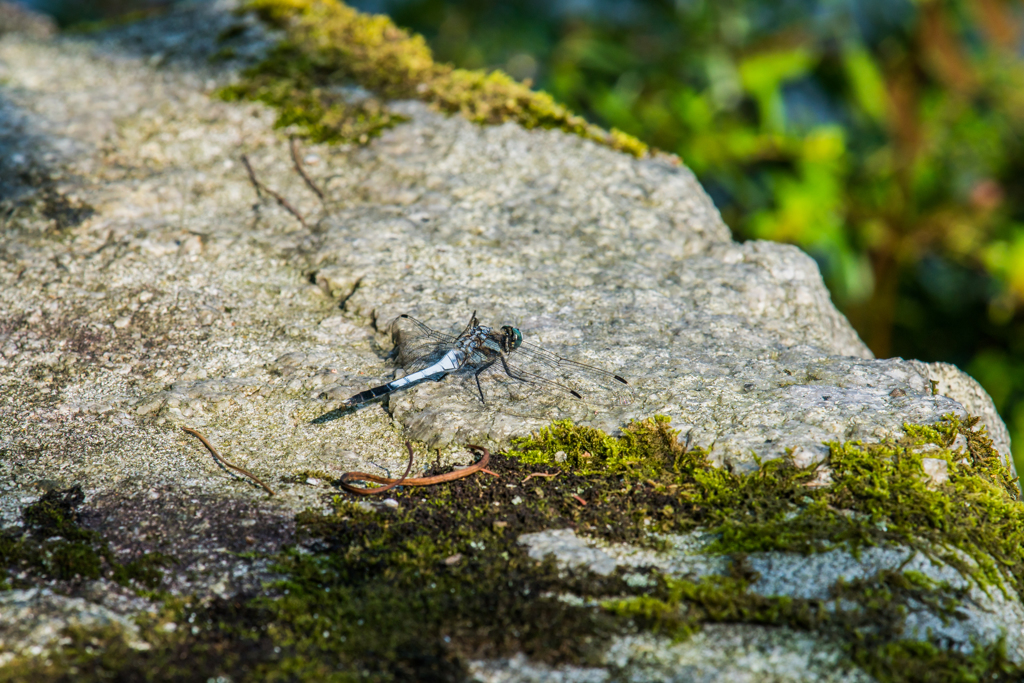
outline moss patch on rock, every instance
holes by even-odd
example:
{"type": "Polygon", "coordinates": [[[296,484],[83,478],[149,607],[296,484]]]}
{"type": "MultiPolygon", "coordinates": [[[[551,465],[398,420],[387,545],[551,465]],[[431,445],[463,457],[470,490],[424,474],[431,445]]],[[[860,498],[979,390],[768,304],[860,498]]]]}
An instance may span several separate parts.
{"type": "Polygon", "coordinates": [[[1024,672],[1006,658],[1002,642],[979,643],[968,653],[939,640],[915,640],[905,632],[910,605],[927,607],[941,619],[956,619],[967,589],[935,581],[915,571],[885,570],[859,581],[837,582],[827,600],[758,595],[748,589],[759,579],[746,560],[748,552],[773,550],[806,555],[842,547],[855,553],[871,545],[910,546],[948,563],[989,590],[1020,590],[1024,518],[1013,477],[975,421],[953,419],[927,428],[908,426],[902,439],[882,444],[832,444],[829,459],[817,466],[799,468],[789,458],[761,464],[759,471],[746,475],[712,467],[702,449],[688,449],[664,417],[632,424],[618,437],[564,422],[517,442],[508,454],[493,454],[488,473],[435,487],[395,489],[388,504],[338,494],[325,510],[310,510],[298,516],[300,544],[273,557],[280,579],[258,594],[225,599],[172,601],[143,628],[150,651],[118,647],[115,635],[75,633],[73,645],[49,656],[50,665],[19,659],[17,671],[58,679],[74,667],[79,681],[148,670],[169,681],[187,674],[195,678],[225,675],[235,680],[460,680],[469,677],[469,661],[520,654],[545,663],[608,666],[601,658],[614,637],[649,630],[682,640],[709,623],[768,624],[811,632],[845,650],[849,664],[887,681],[1013,680],[1024,672]],[[518,541],[523,534],[570,527],[581,536],[657,547],[659,534],[703,530],[717,535],[709,551],[731,558],[726,575],[691,578],[671,577],[652,567],[619,569],[606,576],[534,559],[518,541]],[[925,478],[922,457],[946,460],[949,480],[938,484],[925,478]],[[104,648],[121,648],[123,659],[105,657],[104,648]],[[819,487],[826,468],[832,483],[819,487]]]}
{"type": "MultiPolygon", "coordinates": [[[[221,90],[221,96],[229,100],[244,99],[263,101],[279,110],[278,126],[296,125],[305,135],[322,142],[364,142],[401,120],[375,98],[356,98],[340,89],[353,84],[372,92],[383,99],[420,99],[448,113],[458,113],[479,124],[497,124],[512,120],[527,128],[556,128],[637,156],[647,155],[647,145],[619,130],[606,131],[556,103],[550,95],[533,90],[500,71],[466,70],[435,62],[425,40],[395,26],[387,16],[361,13],[336,0],[245,0],[240,11],[254,11],[265,23],[284,32],[284,37],[264,60],[244,72],[242,82],[221,90]]],[[[227,40],[244,39],[237,30],[225,34],[227,40]]]]}
{"type": "Polygon", "coordinates": [[[126,563],[119,562],[107,543],[97,533],[80,526],[78,510],[85,497],[79,485],[67,489],[50,491],[23,510],[24,526],[0,529],[0,567],[5,571],[0,581],[0,590],[30,586],[41,579],[75,583],[105,577],[124,585],[135,583],[146,589],[159,588],[163,567],[170,563],[170,558],[158,553],[151,553],[126,563]]]}
{"type": "Polygon", "coordinates": [[[62,193],[53,179],[47,173],[33,166],[28,170],[18,173],[15,182],[32,190],[18,197],[21,193],[15,192],[7,198],[0,199],[0,212],[6,215],[8,221],[27,218],[32,222],[32,217],[40,216],[51,222],[47,228],[53,236],[66,235],[69,230],[78,226],[95,214],[95,208],[71,194],[62,193]]]}
{"type": "Polygon", "coordinates": [[[813,631],[836,641],[861,668],[882,681],[947,680],[1012,680],[1023,672],[1007,660],[1001,643],[978,644],[971,653],[903,637],[909,604],[927,605],[943,619],[955,619],[965,589],[938,583],[914,572],[881,571],[869,579],[832,586],[832,601],[760,596],[747,590],[759,577],[745,566],[745,553],[771,551],[807,554],[843,548],[856,554],[866,546],[907,546],[952,566],[984,588],[1022,592],[1024,585],[1024,512],[1016,480],[974,418],[962,421],[952,416],[933,426],[906,426],[902,439],[876,444],[832,443],[826,462],[801,469],[789,458],[760,464],[759,470],[748,476],[710,467],[703,451],[686,452],[663,417],[627,430],[620,439],[568,423],[559,423],[514,445],[525,461],[566,470],[619,475],[624,482],[643,482],[649,489],[670,493],[674,502],[649,517],[652,531],[681,532],[700,527],[718,535],[707,551],[732,557],[732,574],[692,580],[658,576],[658,587],[646,595],[604,602],[604,607],[645,627],[683,639],[707,623],[744,623],[778,625],[813,631]],[[946,461],[948,480],[936,486],[924,473],[924,457],[946,461]],[[826,470],[828,485],[818,486],[826,470]]]}
{"type": "Polygon", "coordinates": [[[683,641],[708,623],[736,623],[784,626],[793,629],[811,631],[834,643],[848,655],[847,665],[855,664],[880,682],[928,681],[949,682],[1018,680],[1022,670],[1007,659],[1003,642],[976,644],[971,652],[964,652],[940,643],[905,638],[908,604],[926,604],[950,622],[958,617],[957,608],[966,591],[932,581],[917,573],[883,570],[870,578],[836,585],[830,600],[792,598],[787,596],[764,596],[748,591],[760,576],[748,568],[742,555],[735,557],[730,574],[694,580],[662,577],[656,589],[646,596],[606,601],[603,608],[630,619],[639,626],[683,641]]]}
{"type": "Polygon", "coordinates": [[[867,445],[857,442],[831,443],[826,461],[800,469],[790,458],[761,463],[758,471],[747,476],[712,467],[701,449],[686,451],[664,417],[626,429],[620,438],[568,423],[556,423],[537,435],[514,442],[514,455],[523,461],[587,475],[618,475],[626,488],[647,487],[665,507],[650,506],[641,516],[648,531],[685,532],[701,526],[720,536],[710,550],[722,554],[774,551],[808,553],[844,548],[855,553],[867,546],[887,544],[910,546],[952,565],[984,585],[1002,586],[1005,581],[1024,594],[1024,512],[1015,478],[974,418],[964,421],[950,415],[944,422],[930,426],[907,425],[902,439],[867,445]],[[945,461],[949,480],[933,486],[922,467],[925,457],[945,461]],[[963,437],[961,449],[953,448],[958,436],[963,437]],[[970,564],[958,551],[975,561],[970,564]]]}

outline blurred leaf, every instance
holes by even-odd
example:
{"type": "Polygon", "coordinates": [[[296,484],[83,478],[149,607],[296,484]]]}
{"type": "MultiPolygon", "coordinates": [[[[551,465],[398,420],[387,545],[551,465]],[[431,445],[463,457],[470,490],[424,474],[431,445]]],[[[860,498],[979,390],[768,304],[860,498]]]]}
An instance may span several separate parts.
{"type": "Polygon", "coordinates": [[[720,49],[713,49],[705,56],[704,61],[706,76],[710,86],[708,93],[719,109],[732,109],[737,105],[742,96],[742,89],[741,76],[737,69],[735,62],[732,56],[720,49]]]}
{"type": "Polygon", "coordinates": [[[852,249],[836,250],[837,263],[829,270],[834,274],[830,281],[831,286],[836,289],[844,300],[855,303],[860,303],[868,300],[874,290],[875,285],[872,265],[867,255],[852,249]]]}
{"type": "Polygon", "coordinates": [[[781,90],[783,84],[806,75],[818,59],[805,45],[786,50],[757,53],[747,57],[740,62],[738,70],[742,85],[757,101],[760,113],[762,127],[767,130],[782,131],[785,127],[785,114],[781,90]]]}
{"type": "Polygon", "coordinates": [[[843,47],[843,63],[855,101],[859,108],[872,119],[880,124],[884,123],[889,105],[889,100],[882,75],[872,55],[861,45],[852,42],[843,47]]]}
{"type": "Polygon", "coordinates": [[[1006,285],[1007,289],[1019,299],[1024,299],[1024,225],[1018,225],[1009,241],[996,241],[987,246],[984,251],[984,259],[988,268],[1000,278],[1006,285]]]}
{"type": "Polygon", "coordinates": [[[1014,384],[1019,384],[1021,371],[1003,351],[988,349],[979,353],[971,362],[967,369],[969,373],[985,386],[997,409],[1002,411],[1006,406],[1006,401],[1012,391],[1014,384]]]}
{"type": "Polygon", "coordinates": [[[845,147],[842,129],[834,126],[816,128],[801,143],[797,160],[798,175],[782,172],[771,173],[769,179],[776,205],[758,212],[751,219],[752,233],[760,238],[799,243],[818,251],[835,252],[837,256],[848,249],[844,236],[845,200],[842,192],[845,167],[843,160],[845,147]]]}
{"type": "Polygon", "coordinates": [[[823,126],[811,131],[803,140],[802,148],[803,160],[809,164],[817,164],[830,166],[842,160],[846,150],[844,130],[838,126],[823,126]]]}

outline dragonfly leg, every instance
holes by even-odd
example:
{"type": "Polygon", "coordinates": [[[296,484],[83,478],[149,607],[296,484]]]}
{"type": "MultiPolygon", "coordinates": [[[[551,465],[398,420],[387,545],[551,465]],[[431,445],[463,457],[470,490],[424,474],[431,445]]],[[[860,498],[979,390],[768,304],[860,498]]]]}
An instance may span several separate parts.
{"type": "Polygon", "coordinates": [[[507,375],[519,381],[528,383],[530,381],[524,377],[518,376],[512,372],[510,368],[504,355],[499,357],[505,371],[507,375]]]}
{"type": "Polygon", "coordinates": [[[481,373],[488,369],[493,365],[495,361],[491,361],[477,370],[475,374],[475,378],[482,403],[486,405],[486,403],[480,382],[479,377],[481,373]]]}
{"type": "Polygon", "coordinates": [[[470,330],[478,325],[478,323],[476,315],[476,311],[474,310],[469,323],[463,331],[458,336],[460,338],[467,334],[470,330]]]}

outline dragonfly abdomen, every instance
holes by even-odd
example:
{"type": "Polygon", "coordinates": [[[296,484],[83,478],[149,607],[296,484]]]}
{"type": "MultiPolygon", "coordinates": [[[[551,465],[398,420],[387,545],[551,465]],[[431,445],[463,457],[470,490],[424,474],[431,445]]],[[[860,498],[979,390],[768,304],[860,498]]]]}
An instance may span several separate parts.
{"type": "Polygon", "coordinates": [[[439,361],[424,369],[410,374],[383,385],[366,390],[348,399],[346,405],[353,406],[368,402],[384,396],[398,390],[428,379],[437,381],[465,365],[466,353],[460,349],[453,349],[444,355],[439,361]]]}
{"type": "Polygon", "coordinates": [[[355,395],[346,400],[345,404],[349,406],[353,406],[368,402],[390,393],[395,390],[389,384],[384,385],[372,388],[355,395]]]}

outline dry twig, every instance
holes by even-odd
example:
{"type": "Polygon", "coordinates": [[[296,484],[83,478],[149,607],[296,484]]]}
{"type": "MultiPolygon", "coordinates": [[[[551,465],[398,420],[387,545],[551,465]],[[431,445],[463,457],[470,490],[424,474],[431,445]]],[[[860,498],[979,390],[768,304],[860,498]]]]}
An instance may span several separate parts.
{"type": "Polygon", "coordinates": [[[262,201],[263,197],[260,183],[256,177],[253,169],[248,159],[247,155],[243,154],[241,158],[246,169],[251,183],[254,187],[258,198],[262,201]]]}
{"type": "Polygon", "coordinates": [[[412,446],[410,442],[406,440],[406,445],[409,455],[407,467],[405,472],[400,479],[395,480],[377,477],[376,476],[358,472],[351,472],[343,474],[340,481],[340,485],[347,491],[361,495],[379,494],[394,488],[406,482],[413,465],[414,454],[412,446]],[[349,480],[362,481],[371,481],[387,485],[371,489],[354,487],[347,483],[349,480]]]}
{"type": "Polygon", "coordinates": [[[290,149],[293,162],[297,172],[302,178],[308,187],[317,195],[321,202],[325,201],[324,194],[314,182],[307,174],[301,162],[300,156],[296,139],[293,136],[290,140],[290,149]]]}
{"type": "Polygon", "coordinates": [[[279,205],[293,215],[304,227],[309,227],[301,214],[282,196],[258,180],[252,167],[247,155],[243,154],[241,158],[247,170],[250,180],[256,189],[257,195],[262,200],[261,190],[265,192],[275,199],[279,205]]]}
{"type": "Polygon", "coordinates": [[[406,442],[410,455],[409,464],[405,475],[400,479],[391,479],[367,473],[355,471],[343,474],[338,483],[344,490],[357,495],[373,495],[389,490],[399,485],[412,486],[429,486],[452,481],[463,478],[480,471],[484,471],[489,461],[490,453],[486,448],[474,445],[466,445],[470,449],[483,454],[480,460],[465,468],[444,474],[428,477],[406,478],[412,466],[412,445],[406,442]],[[365,488],[353,486],[351,482],[370,482],[383,485],[375,488],[365,488]]]}
{"type": "Polygon", "coordinates": [[[188,427],[182,427],[182,430],[197,437],[208,450],[218,463],[247,477],[268,492],[271,496],[275,495],[274,491],[266,484],[256,476],[244,469],[226,461],[206,438],[196,430],[188,427]]]}

